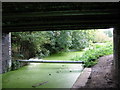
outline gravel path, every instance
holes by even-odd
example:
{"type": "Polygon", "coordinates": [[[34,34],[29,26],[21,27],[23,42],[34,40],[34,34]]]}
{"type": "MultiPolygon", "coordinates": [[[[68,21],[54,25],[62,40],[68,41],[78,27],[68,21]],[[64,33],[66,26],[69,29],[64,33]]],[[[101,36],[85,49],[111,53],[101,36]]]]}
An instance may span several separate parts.
{"type": "Polygon", "coordinates": [[[113,55],[107,55],[109,56],[104,56],[99,58],[99,61],[97,65],[96,63],[96,65],[92,67],[92,71],[90,77],[89,76],[88,81],[85,87],[82,88],[115,88],[116,86],[115,85],[115,81],[113,77],[113,70],[112,72],[113,64],[113,55]]]}

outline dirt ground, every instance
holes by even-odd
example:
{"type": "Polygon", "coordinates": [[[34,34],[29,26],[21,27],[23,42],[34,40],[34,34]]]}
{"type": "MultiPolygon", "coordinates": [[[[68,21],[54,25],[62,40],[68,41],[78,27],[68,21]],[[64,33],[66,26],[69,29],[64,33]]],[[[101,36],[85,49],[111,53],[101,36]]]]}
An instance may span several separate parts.
{"type": "Polygon", "coordinates": [[[92,67],[92,71],[90,77],[89,76],[88,81],[85,87],[82,88],[116,88],[115,81],[115,79],[113,77],[113,72],[114,74],[113,69],[113,55],[107,55],[109,56],[104,56],[99,58],[98,64],[96,64],[96,65],[92,67]]]}

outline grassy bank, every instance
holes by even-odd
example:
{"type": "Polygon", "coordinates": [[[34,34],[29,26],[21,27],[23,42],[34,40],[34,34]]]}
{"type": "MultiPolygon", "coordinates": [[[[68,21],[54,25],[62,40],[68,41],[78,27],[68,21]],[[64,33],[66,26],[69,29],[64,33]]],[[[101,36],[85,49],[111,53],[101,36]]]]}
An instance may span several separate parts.
{"type": "Polygon", "coordinates": [[[71,60],[80,61],[84,61],[85,62],[84,67],[90,67],[96,64],[97,64],[98,60],[97,60],[99,57],[111,54],[113,54],[113,44],[111,43],[97,43],[92,45],[94,46],[92,47],[91,47],[87,50],[84,52],[82,56],[77,56],[71,59],[71,60]]]}

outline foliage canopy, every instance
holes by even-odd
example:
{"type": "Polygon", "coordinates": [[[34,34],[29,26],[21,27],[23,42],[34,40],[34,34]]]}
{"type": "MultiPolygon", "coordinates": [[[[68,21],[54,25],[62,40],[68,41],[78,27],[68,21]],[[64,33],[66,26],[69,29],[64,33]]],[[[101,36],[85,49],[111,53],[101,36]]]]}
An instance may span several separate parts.
{"type": "Polygon", "coordinates": [[[52,54],[63,52],[70,51],[79,51],[87,47],[89,47],[95,42],[103,42],[107,41],[103,38],[101,39],[100,37],[103,37],[108,38],[108,37],[105,33],[101,32],[101,35],[103,36],[99,36],[99,35],[96,30],[63,30],[59,31],[41,31],[35,32],[37,31],[29,32],[12,32],[12,55],[14,59],[28,59],[33,57],[37,57],[42,58],[46,56],[48,56],[52,54]]]}

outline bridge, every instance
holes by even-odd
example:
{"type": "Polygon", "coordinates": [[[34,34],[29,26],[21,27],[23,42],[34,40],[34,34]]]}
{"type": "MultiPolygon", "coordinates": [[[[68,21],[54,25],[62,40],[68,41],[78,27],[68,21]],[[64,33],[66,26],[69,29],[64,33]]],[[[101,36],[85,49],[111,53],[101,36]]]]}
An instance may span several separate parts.
{"type": "MultiPolygon", "coordinates": [[[[16,32],[35,31],[40,31],[59,30],[72,30],[93,29],[97,29],[114,28],[114,42],[114,68],[115,76],[118,88],[119,87],[120,87],[120,61],[120,22],[119,18],[120,14],[119,12],[120,2],[73,2],[53,2],[49,3],[41,2],[43,3],[37,2],[33,3],[27,2],[21,3],[23,2],[17,2],[19,3],[13,2],[6,2],[2,3],[2,10],[0,9],[2,12],[2,52],[0,58],[2,60],[2,64],[0,63],[2,67],[1,69],[0,67],[0,73],[4,73],[8,71],[11,66],[10,62],[11,63],[12,62],[11,57],[11,41],[10,37],[11,37],[9,32],[16,32]]],[[[22,61],[20,62],[24,62],[26,61],[22,61]]],[[[34,61],[30,61],[28,62],[32,62],[34,61]]]]}

